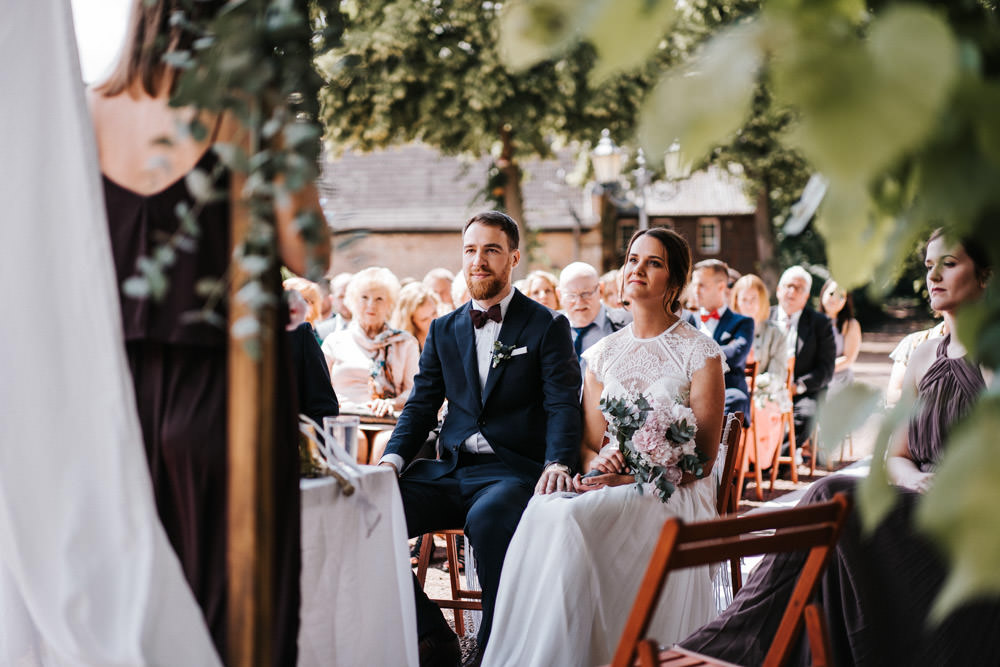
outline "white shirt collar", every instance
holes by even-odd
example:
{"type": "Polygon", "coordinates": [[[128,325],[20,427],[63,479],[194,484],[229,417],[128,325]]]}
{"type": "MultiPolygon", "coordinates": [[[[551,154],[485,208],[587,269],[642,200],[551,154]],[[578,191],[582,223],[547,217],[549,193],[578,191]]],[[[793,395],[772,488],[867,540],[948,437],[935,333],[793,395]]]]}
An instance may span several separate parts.
{"type": "MultiPolygon", "coordinates": [[[[719,307],[716,311],[720,319],[724,315],[728,307],[724,304],[719,307]]],[[[698,313],[706,315],[710,313],[710,311],[704,308],[700,308],[698,313]]]]}

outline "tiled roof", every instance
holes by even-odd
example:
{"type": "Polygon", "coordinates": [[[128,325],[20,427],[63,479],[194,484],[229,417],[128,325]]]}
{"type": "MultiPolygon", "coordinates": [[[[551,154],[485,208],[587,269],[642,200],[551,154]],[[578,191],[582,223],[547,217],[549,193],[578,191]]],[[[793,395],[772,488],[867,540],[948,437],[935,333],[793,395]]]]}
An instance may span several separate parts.
{"type": "Polygon", "coordinates": [[[708,169],[692,173],[689,178],[675,183],[659,182],[650,185],[647,203],[647,213],[651,216],[712,216],[753,214],[756,209],[754,202],[747,195],[743,178],[726,170],[711,165],[708,169]]]}
{"type": "MultiPolygon", "coordinates": [[[[410,144],[365,154],[349,153],[326,161],[320,183],[320,191],[325,212],[336,231],[457,231],[469,216],[487,205],[477,194],[485,184],[490,161],[488,157],[472,160],[447,156],[422,144],[410,144]]],[[[575,167],[575,151],[565,148],[550,160],[528,160],[522,163],[525,176],[523,187],[526,221],[534,229],[573,229],[577,224],[573,214],[580,215],[583,226],[591,226],[597,221],[589,218],[590,207],[583,190],[566,184],[565,175],[575,167]]],[[[727,171],[712,167],[675,184],[659,182],[650,185],[647,209],[650,216],[711,215],[736,215],[753,214],[755,207],[744,191],[742,178],[727,171]]]]}

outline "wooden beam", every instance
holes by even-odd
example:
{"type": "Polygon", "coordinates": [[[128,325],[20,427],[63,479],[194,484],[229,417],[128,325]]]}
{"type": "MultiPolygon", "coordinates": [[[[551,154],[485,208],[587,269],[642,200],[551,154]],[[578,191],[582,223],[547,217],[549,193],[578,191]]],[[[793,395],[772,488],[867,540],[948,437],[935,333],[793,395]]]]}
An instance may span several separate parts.
{"type": "MultiPolygon", "coordinates": [[[[241,341],[230,339],[228,353],[228,580],[228,621],[227,634],[228,656],[223,656],[225,664],[234,667],[262,667],[273,662],[273,590],[275,546],[274,483],[273,466],[275,447],[275,389],[277,385],[275,321],[276,309],[271,306],[260,318],[260,343],[258,360],[250,355],[241,341]]],[[[234,260],[230,294],[229,325],[247,313],[247,309],[236,303],[235,293],[245,279],[234,260]]],[[[242,206],[234,204],[231,241],[234,248],[246,235],[250,220],[242,206]]],[[[276,292],[276,285],[267,284],[269,289],[276,292]]]]}

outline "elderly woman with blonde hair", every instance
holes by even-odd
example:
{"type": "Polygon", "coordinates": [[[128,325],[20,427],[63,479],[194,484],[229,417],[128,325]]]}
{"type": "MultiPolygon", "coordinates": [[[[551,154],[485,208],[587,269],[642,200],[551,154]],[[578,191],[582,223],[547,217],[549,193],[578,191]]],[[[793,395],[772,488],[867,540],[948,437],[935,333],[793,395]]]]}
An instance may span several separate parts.
{"type": "Polygon", "coordinates": [[[377,416],[400,410],[410,393],[417,370],[419,354],[417,339],[409,333],[390,326],[389,318],[400,292],[399,281],[388,268],[370,267],[355,274],[348,285],[345,300],[352,314],[352,322],[346,329],[332,333],[325,340],[322,347],[330,371],[331,381],[344,410],[370,412],[377,416]]]}

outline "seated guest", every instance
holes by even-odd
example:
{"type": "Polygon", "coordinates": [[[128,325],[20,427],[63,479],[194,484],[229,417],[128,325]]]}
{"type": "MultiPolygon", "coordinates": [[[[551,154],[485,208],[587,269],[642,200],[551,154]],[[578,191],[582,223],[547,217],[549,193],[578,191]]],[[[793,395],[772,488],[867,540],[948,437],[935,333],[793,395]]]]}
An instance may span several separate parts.
{"type": "Polygon", "coordinates": [[[470,293],[463,273],[459,272],[454,278],[451,288],[451,298],[454,308],[458,308],[470,299],[470,293]]]}
{"type": "MultiPolygon", "coordinates": [[[[602,303],[599,276],[594,266],[581,262],[574,262],[565,267],[559,276],[558,295],[573,332],[574,348],[578,357],[602,338],[622,328],[632,321],[631,315],[624,310],[608,308],[602,303]]],[[[581,363],[582,369],[585,369],[585,363],[581,363]]]]}
{"type": "Polygon", "coordinates": [[[352,320],[347,329],[332,333],[324,342],[322,348],[329,368],[332,385],[339,398],[342,410],[369,412],[378,417],[401,410],[411,391],[419,357],[418,343],[410,333],[390,327],[388,321],[400,289],[398,281],[390,270],[380,267],[371,267],[356,273],[347,287],[346,302],[352,313],[352,320]]]}
{"type": "Polygon", "coordinates": [[[558,282],[554,275],[548,272],[539,270],[534,270],[525,279],[524,291],[525,295],[539,303],[557,312],[560,308],[560,303],[557,291],[558,282]]]}
{"type": "Polygon", "coordinates": [[[701,261],[694,266],[690,289],[698,312],[689,316],[689,322],[718,343],[722,348],[728,368],[725,374],[726,395],[725,412],[741,412],[745,415],[749,415],[748,389],[745,377],[746,359],[752,347],[754,328],[754,319],[727,309],[729,273],[728,265],[719,260],[710,259],[701,261]]]}
{"type": "MultiPolygon", "coordinates": [[[[930,619],[931,606],[940,593],[948,568],[936,546],[914,530],[914,511],[934,479],[934,471],[954,426],[967,414],[987,384],[981,369],[970,361],[957,335],[924,342],[912,355],[903,390],[921,399],[915,416],[896,435],[890,449],[887,469],[898,490],[897,503],[872,533],[863,533],[855,511],[849,517],[816,591],[823,608],[832,651],[832,665],[1000,665],[1000,644],[995,633],[1000,624],[1000,601],[995,597],[967,603],[940,621],[930,619]]],[[[719,617],[680,643],[683,647],[737,664],[761,664],[805,557],[802,552],[765,556],[727,610],[719,617]]],[[[958,309],[982,296],[989,273],[989,261],[980,244],[947,240],[939,231],[932,235],[926,248],[926,278],[932,306],[941,312],[953,333],[958,309]]],[[[839,491],[854,494],[856,478],[833,474],[813,484],[801,503],[826,501],[839,491]]],[[[812,665],[804,633],[786,665],[812,665]]]]}
{"type": "Polygon", "coordinates": [[[308,309],[304,319],[312,325],[314,325],[322,320],[322,307],[321,303],[322,299],[320,290],[316,283],[300,277],[292,277],[283,281],[283,288],[286,290],[295,290],[302,296],[308,305],[308,309]]]}
{"type": "Polygon", "coordinates": [[[306,415],[321,425],[323,417],[339,415],[339,404],[331,384],[328,370],[324,356],[309,323],[305,321],[308,305],[300,293],[294,290],[286,290],[284,294],[289,310],[289,323],[286,327],[289,343],[293,374],[297,390],[299,413],[306,415]]]}
{"type": "Polygon", "coordinates": [[[344,300],[346,289],[352,277],[351,273],[339,273],[329,281],[329,289],[330,317],[315,324],[317,334],[321,341],[335,331],[346,329],[351,320],[351,314],[344,300]]]}
{"type": "Polygon", "coordinates": [[[452,297],[452,286],[455,278],[450,270],[443,268],[435,268],[428,272],[423,278],[422,283],[436,294],[441,305],[441,312],[438,314],[446,314],[456,307],[452,297]]]}
{"type": "Polygon", "coordinates": [[[405,286],[400,290],[398,300],[390,321],[392,327],[409,333],[416,338],[420,350],[422,351],[430,326],[431,321],[437,317],[441,307],[437,294],[424,284],[415,282],[405,286]]]}
{"type": "Polygon", "coordinates": [[[768,319],[770,311],[768,290],[763,281],[756,275],[746,274],[736,281],[731,291],[730,306],[737,313],[754,319],[754,334],[751,355],[757,364],[757,374],[767,373],[776,380],[784,382],[787,366],[787,351],[784,329],[775,322],[768,319]]]}
{"type": "Polygon", "coordinates": [[[836,353],[834,374],[829,387],[831,392],[848,385],[853,381],[853,371],[851,367],[856,360],[859,353],[862,340],[862,332],[860,324],[854,317],[853,297],[839,286],[835,280],[829,279],[824,284],[820,292],[821,310],[832,321],[836,353]]]}
{"type": "MultiPolygon", "coordinates": [[[[793,407],[796,443],[803,443],[811,436],[819,402],[824,395],[834,372],[836,352],[832,324],[828,318],[808,307],[812,277],[802,266],[793,266],[782,273],[777,290],[778,306],[771,308],[771,317],[785,332],[787,354],[795,359],[793,378],[794,382],[793,407]]],[[[816,448],[817,463],[823,465],[820,449],[816,448]]]]}
{"type": "Polygon", "coordinates": [[[617,269],[613,269],[600,276],[601,298],[605,306],[612,309],[620,309],[624,308],[621,297],[622,286],[621,283],[621,272],[617,269]]]}
{"type": "Polygon", "coordinates": [[[902,384],[911,354],[920,344],[929,339],[942,337],[948,334],[947,326],[943,320],[933,327],[908,334],[901,340],[889,355],[893,362],[886,393],[886,405],[891,408],[898,402],[902,392],[902,384]]]}

